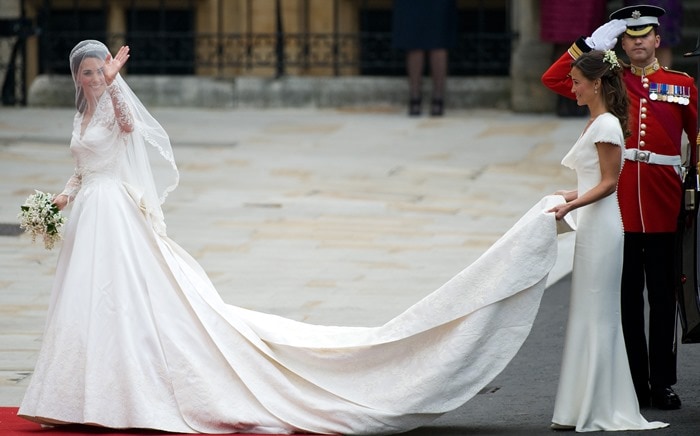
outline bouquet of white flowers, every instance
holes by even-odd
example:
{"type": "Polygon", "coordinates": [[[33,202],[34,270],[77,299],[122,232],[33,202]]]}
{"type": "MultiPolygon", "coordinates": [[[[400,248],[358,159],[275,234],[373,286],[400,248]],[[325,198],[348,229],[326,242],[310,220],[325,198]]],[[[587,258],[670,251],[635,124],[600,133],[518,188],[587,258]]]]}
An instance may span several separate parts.
{"type": "Polygon", "coordinates": [[[54,195],[35,190],[35,194],[30,195],[21,207],[21,211],[18,215],[20,226],[26,233],[30,234],[33,242],[35,242],[37,237],[41,236],[44,242],[44,246],[48,250],[52,249],[57,241],[61,240],[62,236],[60,230],[66,220],[56,205],[52,203],[54,195]]]}

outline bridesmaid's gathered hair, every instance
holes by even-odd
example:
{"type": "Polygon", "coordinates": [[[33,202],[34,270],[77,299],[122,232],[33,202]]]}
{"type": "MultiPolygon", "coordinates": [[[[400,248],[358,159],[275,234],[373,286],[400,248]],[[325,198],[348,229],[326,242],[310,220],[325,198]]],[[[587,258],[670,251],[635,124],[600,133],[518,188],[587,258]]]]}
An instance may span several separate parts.
{"type": "Polygon", "coordinates": [[[608,52],[597,50],[593,50],[583,54],[572,62],[571,66],[576,67],[580,70],[584,77],[591,80],[601,79],[601,91],[603,95],[606,108],[608,111],[618,118],[625,138],[629,137],[631,133],[629,126],[629,100],[624,82],[622,78],[622,69],[613,54],[613,60],[608,52]]]}

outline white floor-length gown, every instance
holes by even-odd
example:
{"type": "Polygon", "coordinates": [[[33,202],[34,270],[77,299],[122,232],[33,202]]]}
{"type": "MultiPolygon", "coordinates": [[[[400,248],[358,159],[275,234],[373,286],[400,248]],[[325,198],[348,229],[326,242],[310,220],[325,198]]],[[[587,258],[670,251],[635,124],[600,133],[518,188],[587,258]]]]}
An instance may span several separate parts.
{"type": "MultiPolygon", "coordinates": [[[[620,289],[623,254],[623,227],[616,192],[596,202],[577,209],[575,245],[570,305],[560,378],[552,422],[557,424],[574,427],[578,431],[649,429],[668,425],[658,422],[648,422],[641,416],[628,364],[620,316],[620,289]]],[[[596,142],[607,142],[625,147],[618,119],[610,113],[604,113],[596,118],[561,162],[576,171],[579,196],[600,183],[601,173],[596,142]]]]}

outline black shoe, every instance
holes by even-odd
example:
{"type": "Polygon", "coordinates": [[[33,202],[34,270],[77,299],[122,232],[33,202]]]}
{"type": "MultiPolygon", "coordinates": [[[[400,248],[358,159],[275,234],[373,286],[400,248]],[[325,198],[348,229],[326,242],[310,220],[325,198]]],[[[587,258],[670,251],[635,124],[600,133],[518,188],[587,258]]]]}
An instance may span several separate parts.
{"type": "Polygon", "coordinates": [[[409,102],[409,110],[408,112],[410,116],[419,116],[421,113],[421,98],[411,98],[409,102]]]}
{"type": "Polygon", "coordinates": [[[665,387],[661,388],[653,388],[651,394],[651,405],[656,408],[664,410],[672,410],[681,408],[681,401],[679,397],[673,390],[671,387],[665,387]]]}
{"type": "Polygon", "coordinates": [[[431,103],[431,110],[430,115],[433,116],[442,116],[444,112],[444,104],[442,99],[433,99],[431,103]]]}

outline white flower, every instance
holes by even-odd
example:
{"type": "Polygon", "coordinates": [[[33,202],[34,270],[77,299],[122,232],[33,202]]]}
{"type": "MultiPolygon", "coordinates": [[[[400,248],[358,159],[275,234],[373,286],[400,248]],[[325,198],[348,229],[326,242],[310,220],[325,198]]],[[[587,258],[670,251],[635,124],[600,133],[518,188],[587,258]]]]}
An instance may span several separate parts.
{"type": "Polygon", "coordinates": [[[615,69],[620,68],[620,65],[617,57],[615,52],[612,50],[605,50],[603,60],[606,62],[610,64],[610,68],[614,70],[615,69]]]}
{"type": "Polygon", "coordinates": [[[53,248],[56,242],[61,240],[62,236],[60,230],[67,219],[63,216],[57,206],[52,203],[54,195],[35,190],[35,194],[30,195],[21,207],[21,211],[17,216],[20,222],[20,227],[31,236],[33,242],[35,242],[37,237],[41,236],[43,240],[45,248],[49,250],[53,248]]]}

